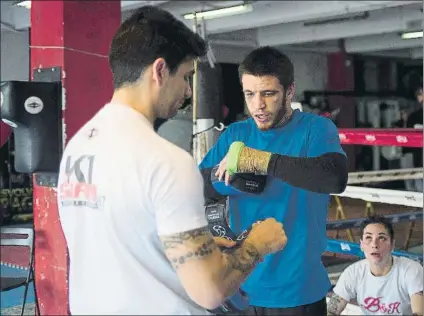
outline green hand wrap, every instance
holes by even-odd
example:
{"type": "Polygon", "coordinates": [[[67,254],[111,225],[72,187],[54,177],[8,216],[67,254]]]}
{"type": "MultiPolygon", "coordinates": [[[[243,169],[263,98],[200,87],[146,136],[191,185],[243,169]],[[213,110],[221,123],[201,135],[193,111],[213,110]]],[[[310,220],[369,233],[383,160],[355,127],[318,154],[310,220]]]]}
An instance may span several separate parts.
{"type": "Polygon", "coordinates": [[[238,141],[232,143],[227,154],[227,171],[229,174],[231,176],[238,172],[238,167],[240,155],[242,150],[245,146],[246,145],[242,142],[238,141]]]}

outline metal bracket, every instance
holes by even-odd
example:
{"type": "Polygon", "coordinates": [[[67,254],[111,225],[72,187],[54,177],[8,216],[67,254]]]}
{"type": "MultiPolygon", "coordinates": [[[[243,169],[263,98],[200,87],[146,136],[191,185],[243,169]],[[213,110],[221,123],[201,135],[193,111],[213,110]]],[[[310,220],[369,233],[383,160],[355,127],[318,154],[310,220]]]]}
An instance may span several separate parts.
{"type": "Polygon", "coordinates": [[[33,70],[33,81],[38,82],[61,82],[61,77],[62,69],[59,65],[55,67],[43,68],[38,68],[33,70]]]}

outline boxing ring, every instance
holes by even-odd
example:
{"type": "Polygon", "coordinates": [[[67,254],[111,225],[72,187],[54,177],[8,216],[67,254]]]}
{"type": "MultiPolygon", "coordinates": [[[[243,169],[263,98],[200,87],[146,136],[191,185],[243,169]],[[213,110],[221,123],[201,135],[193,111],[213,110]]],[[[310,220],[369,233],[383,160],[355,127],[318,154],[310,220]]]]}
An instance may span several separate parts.
{"type": "MultiPolygon", "coordinates": [[[[349,173],[348,184],[344,192],[333,196],[336,206],[336,219],[327,221],[327,232],[337,231],[336,238],[340,230],[346,230],[347,240],[329,238],[324,256],[341,256],[347,259],[348,264],[365,257],[360,248],[359,243],[355,242],[352,232],[353,229],[358,229],[368,216],[375,213],[373,203],[390,204],[399,207],[411,209],[407,211],[398,211],[393,214],[378,214],[389,220],[394,225],[395,231],[397,225],[401,223],[409,223],[404,250],[395,249],[392,255],[404,257],[423,263],[423,254],[407,252],[413,230],[417,221],[423,222],[423,193],[383,189],[361,186],[379,182],[399,180],[423,179],[423,168],[411,168],[403,169],[349,173]],[[341,199],[343,198],[362,200],[365,206],[363,217],[347,219],[341,199]]],[[[413,147],[422,148],[423,138],[423,129],[339,129],[339,135],[341,143],[347,145],[386,146],[413,147]]],[[[358,315],[362,314],[358,305],[348,304],[342,315],[358,315]]],[[[341,272],[329,273],[330,280],[335,284],[341,272]]]]}
{"type": "MultiPolygon", "coordinates": [[[[382,189],[363,186],[373,183],[396,180],[423,179],[423,168],[406,169],[349,173],[348,185],[345,191],[332,197],[336,206],[336,218],[327,221],[327,229],[328,233],[336,232],[336,236],[329,236],[326,252],[323,257],[339,256],[347,259],[348,263],[364,257],[351,231],[358,228],[368,215],[374,213],[373,203],[380,204],[384,203],[392,205],[400,209],[394,214],[384,215],[396,225],[400,223],[410,223],[407,240],[402,250],[397,250],[392,253],[396,256],[403,256],[423,263],[422,254],[408,252],[409,241],[416,222],[422,221],[423,193],[382,189]],[[363,216],[359,216],[352,218],[347,218],[342,199],[346,198],[361,201],[365,207],[363,216]],[[346,231],[347,235],[346,239],[339,238],[339,231],[346,231]]],[[[342,145],[389,146],[416,147],[422,148],[423,138],[421,129],[339,129],[339,135],[342,145]]],[[[25,270],[27,254],[15,248],[2,249],[1,265],[25,270]]],[[[350,303],[343,314],[354,315],[360,315],[359,307],[350,303]]],[[[330,273],[330,279],[335,282],[341,273],[330,273]]],[[[38,202],[37,207],[45,207],[38,202]]]]}

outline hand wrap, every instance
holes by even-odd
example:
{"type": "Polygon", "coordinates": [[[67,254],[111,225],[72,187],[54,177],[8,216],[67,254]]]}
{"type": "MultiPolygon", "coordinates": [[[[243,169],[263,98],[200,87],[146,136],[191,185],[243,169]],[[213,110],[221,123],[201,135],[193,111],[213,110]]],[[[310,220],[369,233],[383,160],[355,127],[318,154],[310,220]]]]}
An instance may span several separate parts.
{"type": "Polygon", "coordinates": [[[227,171],[230,176],[239,173],[252,173],[258,175],[266,175],[269,163],[272,153],[259,150],[247,147],[243,142],[237,141],[232,143],[229,149],[227,156],[227,171]]]}
{"type": "MultiPolygon", "coordinates": [[[[213,201],[205,206],[205,210],[206,216],[210,230],[215,237],[222,237],[237,243],[235,247],[220,249],[224,252],[229,252],[233,251],[239,247],[247,236],[250,230],[245,230],[238,237],[230,228],[227,221],[227,212],[226,197],[243,194],[261,194],[265,188],[267,176],[257,175],[250,173],[237,173],[233,174],[230,180],[230,185],[227,186],[224,181],[220,181],[215,175],[218,165],[210,170],[210,173],[201,172],[205,181],[211,182],[213,190],[205,190],[205,201],[213,201]]],[[[230,314],[239,313],[245,310],[249,307],[249,299],[246,293],[239,289],[236,293],[226,300],[223,303],[219,308],[209,311],[215,314],[230,314]]],[[[206,183],[208,188],[210,183],[206,183]]]]}

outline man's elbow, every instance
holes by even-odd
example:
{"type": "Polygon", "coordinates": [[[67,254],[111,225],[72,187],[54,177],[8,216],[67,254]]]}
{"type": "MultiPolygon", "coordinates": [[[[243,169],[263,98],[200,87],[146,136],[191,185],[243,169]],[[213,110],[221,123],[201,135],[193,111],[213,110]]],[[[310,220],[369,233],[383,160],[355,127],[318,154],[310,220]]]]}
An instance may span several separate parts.
{"type": "Polygon", "coordinates": [[[341,155],[338,155],[336,162],[335,161],[336,168],[334,168],[329,176],[329,185],[328,189],[330,194],[339,194],[344,192],[347,186],[348,180],[348,162],[346,157],[341,155]]]}
{"type": "Polygon", "coordinates": [[[218,308],[222,303],[225,299],[225,294],[220,291],[216,288],[212,287],[207,287],[205,283],[201,283],[202,289],[194,289],[191,291],[187,291],[187,293],[194,302],[200,306],[206,309],[211,310],[218,308]]]}
{"type": "Polygon", "coordinates": [[[344,192],[347,186],[348,179],[348,175],[346,171],[346,173],[341,172],[341,173],[334,174],[333,177],[332,185],[330,189],[330,194],[339,194],[344,192]]]}

